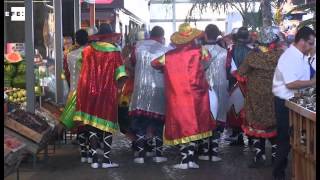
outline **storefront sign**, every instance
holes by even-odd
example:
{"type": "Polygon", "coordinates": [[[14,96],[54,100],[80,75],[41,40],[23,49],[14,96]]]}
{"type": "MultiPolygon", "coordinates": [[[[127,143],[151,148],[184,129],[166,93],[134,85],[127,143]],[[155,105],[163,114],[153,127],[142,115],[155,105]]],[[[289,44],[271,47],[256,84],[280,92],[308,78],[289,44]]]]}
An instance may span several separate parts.
{"type": "Polygon", "coordinates": [[[7,43],[6,46],[6,53],[18,52],[22,54],[25,54],[25,50],[24,43],[7,43]]]}
{"type": "Polygon", "coordinates": [[[103,4],[110,4],[115,0],[84,0],[84,2],[90,3],[103,4]]]}
{"type": "Polygon", "coordinates": [[[101,7],[104,6],[102,7],[115,8],[123,8],[124,6],[124,0],[82,0],[79,2],[83,3],[84,2],[86,3],[100,5],[95,7],[97,8],[101,7]]]}
{"type": "Polygon", "coordinates": [[[11,15],[11,21],[25,21],[25,7],[11,7],[11,12],[6,11],[5,14],[6,17],[10,17],[11,15]]]}

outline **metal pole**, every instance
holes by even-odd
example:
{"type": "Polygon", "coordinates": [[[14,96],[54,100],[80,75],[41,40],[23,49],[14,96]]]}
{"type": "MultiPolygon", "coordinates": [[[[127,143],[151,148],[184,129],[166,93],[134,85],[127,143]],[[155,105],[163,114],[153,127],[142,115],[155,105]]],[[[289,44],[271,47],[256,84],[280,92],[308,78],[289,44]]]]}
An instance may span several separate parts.
{"type": "Polygon", "coordinates": [[[61,75],[63,67],[63,45],[62,38],[63,40],[62,29],[62,4],[61,0],[54,0],[54,7],[55,27],[55,66],[56,86],[56,93],[55,100],[58,104],[63,102],[63,80],[61,79],[61,75]]]}
{"type": "MultiPolygon", "coordinates": [[[[2,19],[4,19],[4,37],[3,35],[4,39],[4,49],[6,50],[7,49],[6,46],[7,40],[6,35],[7,37],[7,31],[6,22],[7,16],[6,16],[2,19]]],[[[3,9],[4,7],[4,12],[8,11],[7,10],[7,4],[5,1],[4,5],[3,9]]],[[[6,53],[5,51],[4,53],[6,53]]]]}
{"type": "Polygon", "coordinates": [[[78,31],[81,27],[81,9],[80,0],[74,0],[74,32],[78,31]]]}
{"type": "Polygon", "coordinates": [[[34,64],[34,39],[33,8],[33,1],[24,1],[25,5],[25,18],[26,16],[25,20],[25,47],[26,67],[26,74],[27,80],[26,79],[27,100],[27,111],[33,113],[35,112],[35,93],[34,89],[35,85],[34,64]]]}
{"type": "Polygon", "coordinates": [[[173,32],[176,32],[176,0],[172,0],[172,16],[173,14],[172,22],[173,24],[172,23],[173,27],[173,32]]]}
{"type": "Polygon", "coordinates": [[[89,11],[90,17],[90,27],[93,27],[91,28],[95,27],[95,3],[89,5],[90,9],[90,13],[89,11]]]}

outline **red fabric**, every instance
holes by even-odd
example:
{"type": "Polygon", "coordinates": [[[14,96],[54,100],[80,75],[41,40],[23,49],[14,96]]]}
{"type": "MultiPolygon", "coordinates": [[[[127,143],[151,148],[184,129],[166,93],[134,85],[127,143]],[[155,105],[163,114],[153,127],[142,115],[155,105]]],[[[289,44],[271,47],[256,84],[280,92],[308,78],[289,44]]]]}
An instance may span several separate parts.
{"type": "MultiPolygon", "coordinates": [[[[272,138],[278,135],[276,129],[272,131],[268,132],[267,133],[264,129],[266,128],[260,126],[254,125],[249,126],[246,122],[247,121],[243,121],[241,127],[243,131],[247,136],[251,136],[259,138],[272,138]]],[[[244,110],[240,112],[241,114],[240,113],[241,118],[244,118],[245,116],[245,112],[244,110]]]]}
{"type": "Polygon", "coordinates": [[[115,78],[115,72],[118,67],[122,65],[122,58],[120,52],[102,52],[95,50],[91,45],[83,49],[83,61],[77,89],[77,100],[76,111],[80,111],[112,122],[117,122],[117,111],[118,105],[117,82],[115,78]]]}
{"type": "Polygon", "coordinates": [[[235,77],[238,82],[242,83],[246,83],[247,79],[247,78],[244,77],[239,75],[240,74],[236,71],[233,71],[232,73],[233,77],[235,77]]]}
{"type": "Polygon", "coordinates": [[[276,43],[271,43],[268,48],[268,51],[272,51],[273,50],[277,47],[276,43]]]}
{"type": "Polygon", "coordinates": [[[240,88],[240,89],[244,95],[245,97],[247,90],[246,86],[247,82],[247,78],[243,76],[240,76],[238,72],[237,71],[233,71],[232,74],[233,77],[235,77],[240,88]]]}
{"type": "Polygon", "coordinates": [[[249,127],[244,125],[242,125],[242,129],[244,133],[248,136],[252,136],[258,138],[272,138],[277,136],[277,131],[275,130],[276,131],[266,132],[259,132],[255,130],[249,130],[249,127]]]}
{"type": "Polygon", "coordinates": [[[242,124],[244,121],[244,116],[243,112],[244,113],[243,109],[240,111],[238,115],[237,114],[235,111],[234,106],[232,106],[230,111],[228,111],[227,116],[227,123],[229,127],[234,128],[240,128],[242,124]]]}
{"type": "Polygon", "coordinates": [[[152,66],[158,69],[163,69],[164,74],[165,92],[166,101],[165,128],[164,136],[168,141],[199,134],[213,130],[216,125],[211,114],[209,102],[209,96],[208,92],[209,86],[205,77],[205,72],[201,62],[202,55],[200,47],[192,47],[191,45],[187,45],[170,51],[165,54],[165,64],[160,64],[159,59],[152,61],[152,66]]]}

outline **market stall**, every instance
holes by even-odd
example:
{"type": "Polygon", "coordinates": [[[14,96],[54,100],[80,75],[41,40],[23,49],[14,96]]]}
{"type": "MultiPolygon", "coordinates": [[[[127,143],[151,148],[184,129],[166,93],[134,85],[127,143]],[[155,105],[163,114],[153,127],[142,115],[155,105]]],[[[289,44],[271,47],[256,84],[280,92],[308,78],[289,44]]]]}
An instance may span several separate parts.
{"type": "Polygon", "coordinates": [[[6,133],[4,133],[4,177],[5,177],[11,174],[16,171],[20,164],[23,158],[23,154],[25,150],[26,144],[17,139],[15,136],[10,135],[6,133]]]}
{"type": "MultiPolygon", "coordinates": [[[[21,154],[30,155],[33,157],[34,166],[40,152],[44,151],[44,157],[48,158],[48,145],[55,144],[57,134],[61,133],[59,118],[59,113],[48,108],[46,108],[46,104],[61,104],[63,101],[62,93],[63,89],[62,82],[60,77],[62,64],[61,23],[61,1],[54,1],[50,0],[45,2],[31,1],[17,1],[9,0],[4,2],[4,9],[7,14],[4,19],[4,38],[4,95],[5,100],[4,107],[4,120],[5,142],[6,140],[6,135],[13,137],[19,142],[24,145],[23,148],[10,150],[6,144],[4,146],[5,154],[4,152],[5,160],[5,176],[9,174],[18,167],[22,159],[21,154]],[[10,14],[6,12],[13,12],[18,12],[10,14]]],[[[60,105],[54,106],[59,110],[60,105]]]]}
{"type": "Polygon", "coordinates": [[[291,133],[291,137],[290,141],[292,148],[293,152],[292,165],[293,163],[292,178],[294,180],[298,180],[302,179],[309,180],[316,180],[316,99],[316,92],[315,88],[309,88],[299,93],[293,98],[286,102],[286,106],[290,109],[289,113],[291,133]]]}

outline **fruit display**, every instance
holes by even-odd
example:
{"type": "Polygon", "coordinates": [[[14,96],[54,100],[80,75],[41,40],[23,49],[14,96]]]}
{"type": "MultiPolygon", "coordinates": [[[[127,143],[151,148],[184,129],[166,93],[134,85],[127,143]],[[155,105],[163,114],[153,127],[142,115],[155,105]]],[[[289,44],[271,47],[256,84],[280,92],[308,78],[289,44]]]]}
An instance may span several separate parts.
{"type": "Polygon", "coordinates": [[[18,52],[11,52],[13,53],[9,53],[5,55],[5,60],[9,63],[17,63],[23,60],[23,59],[20,53],[18,52]]]}
{"type": "Polygon", "coordinates": [[[4,66],[4,74],[9,77],[11,77],[16,73],[16,69],[15,65],[7,63],[5,63],[4,66]]]}
{"type": "Polygon", "coordinates": [[[26,63],[23,61],[17,65],[17,74],[25,74],[26,72],[26,63]]]}
{"type": "Polygon", "coordinates": [[[311,111],[315,112],[316,110],[316,88],[306,88],[295,94],[295,97],[294,97],[289,100],[311,111]]]}
{"type": "Polygon", "coordinates": [[[19,88],[25,88],[26,86],[26,79],[25,74],[23,74],[19,75],[21,74],[18,75],[13,78],[11,83],[12,87],[19,88]]]}
{"type": "Polygon", "coordinates": [[[8,95],[8,101],[14,103],[21,103],[26,102],[26,91],[25,89],[15,88],[11,89],[13,90],[8,90],[4,93],[8,95]]]}
{"type": "Polygon", "coordinates": [[[23,147],[24,146],[26,145],[14,137],[8,134],[4,134],[4,144],[5,148],[11,150],[11,151],[15,151],[23,147]]]}
{"type": "Polygon", "coordinates": [[[33,130],[39,133],[41,133],[49,128],[50,128],[47,122],[41,117],[37,115],[31,113],[20,109],[15,110],[15,111],[8,114],[8,117],[33,130]]]}
{"type": "Polygon", "coordinates": [[[14,75],[15,75],[16,71],[16,69],[15,65],[7,63],[5,63],[4,66],[4,87],[10,87],[11,85],[12,80],[14,75]]]}

